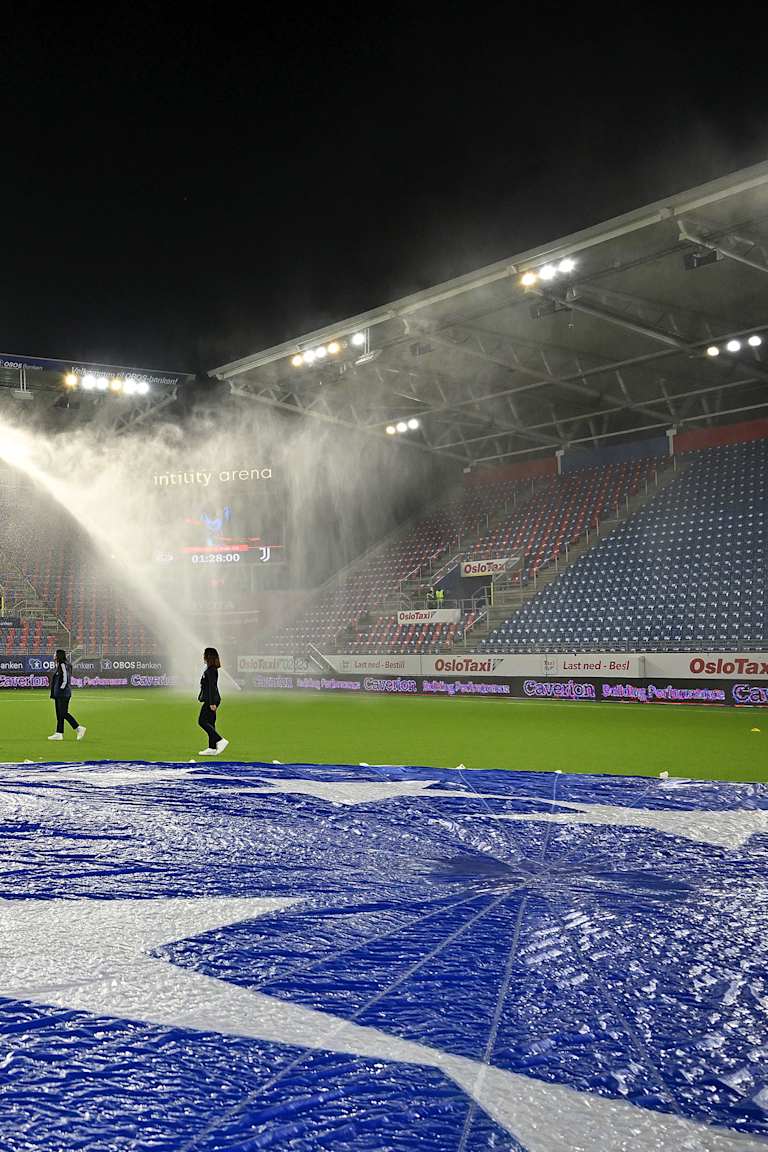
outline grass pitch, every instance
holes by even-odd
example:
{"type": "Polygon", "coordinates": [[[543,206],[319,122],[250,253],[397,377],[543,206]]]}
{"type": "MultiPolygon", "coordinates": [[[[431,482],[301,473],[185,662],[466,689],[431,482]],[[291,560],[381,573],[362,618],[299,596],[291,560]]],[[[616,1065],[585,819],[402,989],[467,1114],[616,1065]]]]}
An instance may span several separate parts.
{"type": "MultiPolygon", "coordinates": [[[[229,692],[220,711],[220,731],[231,741],[226,760],[351,764],[366,763],[479,768],[654,775],[666,770],[672,775],[738,781],[768,781],[768,713],[759,710],[659,704],[444,699],[365,696],[348,697],[229,692]]],[[[199,707],[193,696],[157,690],[136,690],[75,691],[71,711],[88,729],[85,741],[78,743],[68,727],[63,742],[48,742],[46,738],[55,728],[53,703],[43,691],[5,691],[0,694],[0,761],[195,760],[207,742],[196,722],[199,707]]]]}

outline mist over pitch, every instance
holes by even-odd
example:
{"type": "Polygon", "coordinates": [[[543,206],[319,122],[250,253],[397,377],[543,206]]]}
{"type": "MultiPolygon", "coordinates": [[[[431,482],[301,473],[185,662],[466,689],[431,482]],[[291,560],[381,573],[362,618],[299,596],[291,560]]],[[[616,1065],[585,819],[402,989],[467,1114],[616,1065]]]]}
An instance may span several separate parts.
{"type": "Polygon", "coordinates": [[[108,582],[146,623],[174,672],[190,683],[196,678],[203,646],[218,642],[231,669],[236,655],[225,639],[237,633],[240,613],[259,611],[259,633],[269,633],[271,592],[297,593],[315,586],[397,523],[423,489],[423,472],[409,454],[379,447],[336,428],[308,430],[281,415],[230,402],[215,414],[195,414],[183,422],[139,426],[121,437],[95,423],[51,435],[0,419],[0,457],[27,491],[26,514],[33,510],[36,535],[49,541],[82,533],[79,563],[100,565],[108,582]],[[205,555],[206,542],[238,532],[263,545],[250,574],[242,557],[205,555]],[[200,540],[202,552],[190,554],[190,540],[200,540]],[[384,484],[392,499],[379,498],[384,484]]]}

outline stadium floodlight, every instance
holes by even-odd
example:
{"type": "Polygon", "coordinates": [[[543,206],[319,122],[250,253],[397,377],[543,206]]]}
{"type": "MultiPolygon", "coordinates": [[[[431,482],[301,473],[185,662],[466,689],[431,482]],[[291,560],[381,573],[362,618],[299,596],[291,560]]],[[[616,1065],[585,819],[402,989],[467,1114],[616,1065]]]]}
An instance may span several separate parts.
{"type": "Polygon", "coordinates": [[[93,390],[96,385],[96,378],[92,373],[88,373],[83,376],[82,385],[85,390],[93,390]]]}
{"type": "Polygon", "coordinates": [[[539,271],[539,276],[542,281],[552,281],[557,275],[557,268],[551,264],[546,264],[539,271]]]}
{"type": "Polygon", "coordinates": [[[110,381],[110,390],[114,392],[118,393],[123,391],[124,383],[122,379],[118,377],[113,377],[110,381]]]}
{"type": "Polygon", "coordinates": [[[408,429],[408,424],[404,421],[399,421],[396,425],[396,431],[399,433],[405,433],[408,429]]]}
{"type": "Polygon", "coordinates": [[[292,357],[291,362],[292,365],[297,368],[303,365],[303,356],[298,353],[292,357]]]}
{"type": "Polygon", "coordinates": [[[136,383],[136,392],[141,395],[146,395],[149,391],[149,384],[145,381],[141,381],[136,383]]]}
{"type": "Polygon", "coordinates": [[[420,424],[419,419],[413,417],[408,420],[407,425],[409,430],[415,430],[419,428],[420,424]]]}
{"type": "Polygon", "coordinates": [[[76,388],[79,381],[79,377],[74,373],[67,373],[64,380],[65,385],[69,388],[76,388]]]}
{"type": "Polygon", "coordinates": [[[308,365],[313,363],[315,358],[315,352],[311,349],[307,349],[303,355],[303,362],[308,365]]]}
{"type": "Polygon", "coordinates": [[[96,386],[99,391],[106,391],[109,386],[109,379],[103,376],[97,377],[97,382],[96,386]]]}
{"type": "Polygon", "coordinates": [[[352,345],[356,347],[361,347],[365,345],[366,339],[364,332],[357,332],[351,337],[351,341],[352,345]]]}
{"type": "Polygon", "coordinates": [[[136,385],[132,378],[126,378],[124,382],[123,389],[124,395],[133,395],[136,390],[136,385]]]}
{"type": "Polygon", "coordinates": [[[713,358],[719,356],[721,350],[716,346],[711,344],[706,350],[706,355],[713,358]]]}
{"type": "Polygon", "coordinates": [[[324,359],[327,354],[327,350],[325,346],[321,345],[315,349],[315,355],[316,359],[324,359]]]}
{"type": "Polygon", "coordinates": [[[572,258],[568,257],[561,260],[558,265],[558,271],[562,274],[568,274],[574,271],[576,266],[576,261],[572,258]]]}
{"type": "Polygon", "coordinates": [[[748,338],[748,342],[749,346],[753,347],[757,347],[761,346],[762,342],[761,336],[757,334],[753,334],[748,338]]]}
{"type": "Polygon", "coordinates": [[[520,283],[525,287],[533,286],[537,281],[538,277],[536,273],[531,271],[528,271],[522,275],[520,283]]]}
{"type": "Polygon", "coordinates": [[[340,351],[340,344],[336,341],[331,341],[327,347],[327,352],[331,355],[337,355],[340,351]]]}
{"type": "Polygon", "coordinates": [[[741,344],[739,340],[733,339],[727,342],[726,347],[728,352],[735,353],[741,350],[741,344]]]}
{"type": "Polygon", "coordinates": [[[387,435],[395,435],[397,431],[396,427],[390,423],[385,430],[387,435]]]}

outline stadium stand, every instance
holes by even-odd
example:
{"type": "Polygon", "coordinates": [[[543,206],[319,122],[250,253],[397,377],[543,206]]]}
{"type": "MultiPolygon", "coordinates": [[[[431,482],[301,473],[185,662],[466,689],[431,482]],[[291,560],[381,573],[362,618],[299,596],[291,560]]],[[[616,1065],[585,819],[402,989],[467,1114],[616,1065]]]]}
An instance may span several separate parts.
{"type": "Polygon", "coordinates": [[[154,655],[158,650],[157,641],[138,614],[132,610],[126,595],[117,588],[86,538],[74,523],[53,515],[45,497],[28,484],[11,487],[0,483],[0,585],[5,572],[12,572],[26,584],[25,611],[30,617],[22,619],[20,628],[4,629],[0,639],[0,651],[8,655],[49,652],[62,643],[90,655],[154,655]],[[39,608],[39,617],[33,616],[34,604],[39,608]]]}
{"type": "Polygon", "coordinates": [[[395,618],[379,611],[387,600],[402,592],[407,581],[427,578],[426,567],[447,572],[446,562],[451,558],[454,567],[462,558],[519,554],[524,558],[517,578],[525,585],[539,568],[549,563],[587,530],[632,497],[659,467],[656,459],[640,459],[543,479],[534,484],[508,480],[476,487],[419,520],[405,534],[350,568],[336,585],[323,592],[293,623],[279,630],[264,647],[273,653],[302,654],[310,643],[323,650],[386,651],[443,651],[461,638],[474,620],[463,619],[459,627],[444,632],[398,631],[395,618]],[[375,627],[366,630],[358,625],[361,616],[370,611],[380,617],[375,627]]]}
{"type": "MultiPolygon", "coordinates": [[[[266,650],[275,653],[300,654],[305,652],[308,644],[328,648],[349,643],[342,633],[351,626],[356,628],[361,617],[368,611],[376,612],[383,603],[399,594],[406,581],[425,581],[429,579],[429,569],[438,569],[452,553],[457,554],[463,542],[474,541],[484,532],[494,516],[506,515],[532,486],[514,481],[503,481],[480,491],[463,492],[455,496],[397,536],[358,560],[331,582],[294,621],[278,630],[265,646],[266,650]]],[[[363,631],[357,629],[354,640],[362,644],[363,631]]]]}
{"type": "Polygon", "coordinates": [[[52,651],[58,645],[58,635],[49,633],[44,621],[39,619],[22,619],[18,627],[4,628],[0,634],[0,656],[11,657],[31,653],[44,653],[52,651]]]}
{"type": "Polygon", "coordinates": [[[692,452],[682,459],[688,464],[674,484],[602,541],[480,643],[479,649],[493,652],[548,651],[760,650],[768,639],[768,617],[766,613],[766,582],[768,567],[768,439],[692,452]]]}
{"type": "Polygon", "coordinates": [[[480,540],[477,551],[479,555],[498,556],[522,552],[523,564],[516,578],[526,584],[534,573],[565,551],[565,546],[579,539],[584,533],[638,492],[642,483],[657,470],[657,460],[636,460],[600,468],[592,468],[561,477],[553,477],[529,504],[480,540]]]}
{"type": "Polygon", "coordinates": [[[339,651],[352,654],[371,652],[390,654],[436,654],[450,649],[463,638],[465,631],[472,628],[478,613],[469,610],[458,623],[438,624],[431,623],[422,625],[416,623],[398,624],[396,615],[379,616],[371,626],[357,625],[353,637],[340,640],[339,651]]]}

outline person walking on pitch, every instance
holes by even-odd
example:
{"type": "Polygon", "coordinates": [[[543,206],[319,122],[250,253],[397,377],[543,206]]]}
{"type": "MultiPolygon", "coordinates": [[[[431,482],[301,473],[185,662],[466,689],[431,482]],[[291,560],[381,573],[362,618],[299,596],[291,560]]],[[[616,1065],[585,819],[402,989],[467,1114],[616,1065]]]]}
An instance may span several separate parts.
{"type": "Polygon", "coordinates": [[[75,730],[77,741],[82,740],[86,733],[86,728],[78,723],[76,719],[70,714],[69,709],[72,693],[72,666],[67,660],[65,650],[59,649],[55,653],[56,667],[51,677],[50,697],[54,700],[56,715],[56,732],[47,738],[51,741],[63,740],[64,725],[65,721],[75,730]]]}
{"type": "Polygon", "coordinates": [[[198,699],[202,704],[197,724],[208,734],[209,746],[200,751],[199,755],[217,755],[224,751],[229,742],[216,731],[217,710],[222,702],[218,688],[218,669],[222,666],[216,648],[205,648],[203,656],[206,665],[201,679],[198,699]]]}

